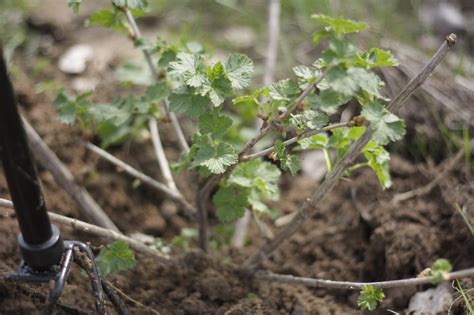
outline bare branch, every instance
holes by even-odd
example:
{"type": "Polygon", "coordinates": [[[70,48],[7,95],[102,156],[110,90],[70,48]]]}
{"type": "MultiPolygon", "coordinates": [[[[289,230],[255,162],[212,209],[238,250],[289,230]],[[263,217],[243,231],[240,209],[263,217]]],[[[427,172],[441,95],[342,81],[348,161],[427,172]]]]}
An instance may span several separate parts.
{"type": "MultiPolygon", "coordinates": [[[[308,278],[277,274],[271,272],[260,270],[255,273],[254,277],[258,280],[290,284],[301,285],[316,288],[359,290],[366,286],[370,285],[381,289],[405,287],[427,284],[432,284],[432,277],[421,277],[398,280],[383,281],[377,282],[356,282],[336,281],[321,279],[308,278]]],[[[457,279],[474,276],[474,268],[472,268],[444,274],[443,281],[448,282],[457,279]]]]}
{"type": "MultiPolygon", "coordinates": [[[[172,124],[172,126],[176,133],[181,150],[185,153],[189,153],[189,146],[184,136],[184,134],[175,114],[171,112],[170,113],[168,100],[165,100],[164,105],[166,113],[172,124]]],[[[123,9],[132,32],[133,32],[132,36],[135,40],[143,37],[140,30],[133,15],[129,9],[123,9]]],[[[156,81],[159,81],[159,77],[158,72],[156,66],[153,61],[151,54],[147,50],[143,50],[144,57],[153,76],[156,81]]]]}
{"type": "Polygon", "coordinates": [[[171,173],[170,167],[164,151],[159,133],[158,125],[156,120],[153,116],[149,120],[149,126],[155,154],[159,162],[159,164],[162,174],[167,186],[172,190],[179,193],[175,182],[171,173]]]}
{"type": "MultiPolygon", "coordinates": [[[[52,222],[53,222],[61,227],[69,227],[77,231],[84,232],[104,239],[108,241],[115,241],[120,240],[125,241],[135,250],[144,254],[154,256],[158,262],[168,265],[170,265],[171,261],[164,257],[157,251],[136,240],[117,232],[94,225],[75,219],[70,218],[65,216],[50,212],[48,214],[52,222]]],[[[14,209],[13,203],[8,200],[0,198],[0,206],[7,208],[14,209]]],[[[10,217],[14,215],[14,211],[10,209],[10,211],[2,213],[2,217],[10,217]]]]}
{"type": "Polygon", "coordinates": [[[180,205],[184,210],[186,215],[193,218],[196,214],[196,210],[190,203],[185,200],[184,196],[180,193],[172,190],[165,185],[146,175],[119,159],[102,149],[90,143],[84,143],[87,149],[113,164],[124,170],[128,174],[138,179],[149,186],[156,189],[161,192],[167,195],[171,199],[180,205]]]}
{"type": "MultiPolygon", "coordinates": [[[[317,134],[332,130],[333,129],[347,127],[349,123],[338,123],[330,125],[320,129],[311,130],[303,133],[295,137],[289,139],[283,142],[283,146],[288,146],[295,143],[300,140],[310,137],[317,134]]],[[[255,159],[261,157],[263,157],[273,152],[276,147],[273,146],[253,154],[246,155],[242,157],[242,161],[246,161],[255,159]]]]}
{"type": "Polygon", "coordinates": [[[266,51],[266,60],[264,69],[263,82],[263,86],[269,85],[273,80],[277,58],[278,52],[278,48],[280,13],[280,0],[269,0],[268,27],[267,31],[268,33],[268,43],[266,51]]]}
{"type": "Polygon", "coordinates": [[[118,232],[118,228],[86,190],[78,185],[75,181],[73,176],[69,170],[59,159],[56,155],[47,145],[36,132],[33,127],[29,124],[27,120],[23,118],[23,122],[27,135],[29,144],[35,158],[41,166],[50,172],[53,176],[58,185],[68,193],[76,203],[81,213],[85,219],[99,226],[118,232]]]}
{"type": "Polygon", "coordinates": [[[405,200],[415,197],[424,195],[430,193],[446,176],[456,165],[464,156],[464,147],[456,155],[456,156],[449,160],[447,164],[441,172],[439,172],[437,176],[430,182],[424,186],[420,187],[419,188],[402,193],[396,194],[393,198],[392,202],[396,203],[405,200]]]}
{"type": "MultiPolygon", "coordinates": [[[[320,205],[325,196],[333,189],[335,185],[342,176],[347,167],[351,165],[371,138],[372,134],[371,130],[367,129],[361,137],[357,141],[353,143],[344,156],[334,167],[317,190],[301,206],[295,218],[278,233],[274,239],[260,247],[256,252],[244,262],[243,268],[248,269],[256,268],[267,257],[277,248],[292,236],[320,205]]],[[[456,35],[450,34],[429,62],[425,66],[418,75],[411,80],[387,106],[389,110],[396,112],[404,102],[429,76],[454,45],[456,41],[456,35]]]]}

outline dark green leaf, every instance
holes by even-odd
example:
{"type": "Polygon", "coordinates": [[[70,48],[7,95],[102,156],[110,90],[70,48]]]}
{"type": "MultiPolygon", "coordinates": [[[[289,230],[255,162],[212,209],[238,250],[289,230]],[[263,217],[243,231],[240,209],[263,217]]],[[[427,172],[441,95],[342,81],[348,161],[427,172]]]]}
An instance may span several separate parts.
{"type": "Polygon", "coordinates": [[[82,2],[82,0],[67,0],[68,7],[72,9],[74,13],[78,13],[82,2]]]}
{"type": "Polygon", "coordinates": [[[182,112],[192,117],[198,117],[202,114],[206,112],[208,108],[208,100],[207,98],[195,93],[194,89],[184,86],[177,89],[174,93],[170,95],[169,100],[170,110],[177,112],[182,112]]]}
{"type": "Polygon", "coordinates": [[[309,102],[313,107],[313,108],[321,111],[329,115],[331,115],[337,112],[338,107],[347,103],[351,100],[352,96],[346,96],[331,89],[326,89],[320,91],[319,95],[315,94],[311,94],[307,98],[309,102]]]}
{"type": "Polygon", "coordinates": [[[221,115],[219,109],[214,109],[209,113],[205,115],[201,115],[199,118],[199,127],[200,133],[204,135],[207,134],[211,135],[215,139],[221,139],[223,135],[227,133],[227,131],[231,128],[232,124],[232,119],[226,116],[221,115]]]}
{"type": "Polygon", "coordinates": [[[229,222],[242,218],[245,212],[245,208],[248,204],[250,190],[247,188],[235,186],[230,186],[228,187],[221,187],[213,197],[213,201],[216,207],[217,212],[216,213],[219,219],[223,222],[229,222]]]}
{"type": "Polygon", "coordinates": [[[192,164],[193,167],[202,166],[206,167],[211,173],[218,174],[223,173],[227,167],[237,162],[237,154],[233,147],[230,144],[221,142],[217,143],[213,142],[207,136],[203,136],[198,138],[196,144],[198,148],[192,164]]]}
{"type": "Polygon", "coordinates": [[[280,161],[280,165],[283,170],[288,170],[294,177],[301,170],[301,166],[298,158],[294,155],[288,154],[286,153],[286,149],[282,141],[280,140],[279,140],[275,142],[275,151],[277,159],[280,161]]]}

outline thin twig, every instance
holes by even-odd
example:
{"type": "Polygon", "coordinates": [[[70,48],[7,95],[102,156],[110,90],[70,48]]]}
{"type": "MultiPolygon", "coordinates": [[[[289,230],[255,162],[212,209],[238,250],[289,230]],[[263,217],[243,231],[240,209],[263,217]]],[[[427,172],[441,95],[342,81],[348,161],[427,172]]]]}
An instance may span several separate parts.
{"type": "Polygon", "coordinates": [[[162,145],[157,122],[155,118],[151,117],[149,120],[149,126],[155,154],[159,162],[159,165],[164,179],[168,187],[172,190],[179,193],[178,189],[171,173],[170,167],[162,145]]]}
{"type": "Polygon", "coordinates": [[[266,60],[264,69],[263,80],[263,86],[266,86],[272,83],[274,75],[278,52],[278,46],[280,14],[280,0],[269,0],[268,27],[267,31],[268,33],[268,42],[266,52],[266,60]]]}
{"type": "MultiPolygon", "coordinates": [[[[164,257],[157,251],[136,240],[117,232],[94,225],[75,219],[70,218],[65,216],[50,212],[48,214],[52,222],[53,222],[61,227],[69,227],[77,231],[84,232],[104,239],[108,241],[115,241],[119,240],[126,241],[135,250],[139,252],[153,256],[157,259],[157,261],[166,265],[171,265],[171,261],[164,257]]],[[[8,200],[0,198],[0,206],[7,208],[14,209],[13,203],[8,200]]],[[[13,211],[9,210],[8,212],[2,212],[2,217],[10,217],[15,215],[13,211]]]]}
{"type": "Polygon", "coordinates": [[[156,315],[161,315],[161,313],[148,306],[147,306],[140,302],[134,299],[128,295],[120,289],[107,280],[103,280],[103,282],[107,285],[114,289],[114,290],[124,298],[130,302],[131,302],[136,305],[147,310],[156,315]]]}
{"type": "Polygon", "coordinates": [[[421,187],[402,193],[396,194],[393,198],[392,202],[395,203],[406,200],[411,198],[418,197],[425,195],[431,192],[446,176],[458,163],[462,159],[464,155],[464,147],[451,159],[449,160],[447,164],[441,172],[440,171],[433,180],[427,184],[421,187]]]}
{"type": "MultiPolygon", "coordinates": [[[[316,191],[301,206],[297,214],[290,224],[281,229],[274,239],[261,246],[255,253],[244,262],[243,269],[252,269],[256,267],[277,248],[299,230],[303,223],[305,223],[313,212],[318,209],[323,199],[334,187],[338,181],[343,175],[347,167],[351,165],[372,137],[372,132],[369,127],[360,138],[352,144],[344,156],[334,167],[316,191]]],[[[402,105],[411,94],[425,81],[455,44],[456,40],[456,36],[452,34],[446,38],[446,39],[432,58],[425,66],[417,76],[412,79],[386,107],[393,112],[397,112],[402,105]]]]}
{"type": "MultiPolygon", "coordinates": [[[[353,290],[359,290],[366,286],[370,285],[381,289],[396,288],[429,284],[433,283],[432,277],[423,277],[395,280],[375,282],[356,282],[336,281],[321,279],[308,278],[277,274],[271,272],[260,270],[255,273],[254,277],[259,280],[291,284],[303,285],[315,288],[340,289],[353,290]]],[[[443,281],[447,282],[462,278],[474,276],[474,268],[472,268],[443,274],[443,281]]]]}
{"type": "MultiPolygon", "coordinates": [[[[167,116],[170,120],[177,136],[179,145],[184,153],[189,153],[189,146],[184,136],[184,134],[175,114],[169,110],[169,104],[167,100],[165,100],[164,105],[167,116]]],[[[141,39],[142,35],[140,30],[133,15],[129,9],[123,9],[132,32],[133,32],[132,37],[135,40],[141,39]]],[[[153,77],[156,81],[159,81],[159,77],[157,69],[150,52],[145,49],[144,48],[143,53],[146,61],[153,77]]]]}
{"type": "Polygon", "coordinates": [[[41,166],[50,172],[53,176],[58,186],[68,193],[76,203],[81,213],[85,219],[96,225],[118,232],[118,228],[91,196],[87,191],[76,183],[73,176],[69,170],[59,159],[56,155],[41,138],[27,120],[23,118],[23,122],[27,135],[29,144],[35,158],[41,166]]]}
{"type": "MultiPolygon", "coordinates": [[[[300,140],[310,137],[317,134],[332,130],[338,128],[348,127],[348,122],[343,123],[338,123],[330,125],[320,129],[311,130],[289,139],[283,142],[283,146],[288,146],[295,143],[300,140]]],[[[270,147],[259,152],[243,156],[241,161],[247,161],[255,159],[261,157],[263,157],[273,152],[275,148],[274,145],[270,147]]]]}
{"type": "Polygon", "coordinates": [[[180,193],[172,190],[165,185],[154,179],[144,174],[131,166],[102,149],[90,143],[84,143],[87,149],[122,169],[128,174],[138,179],[149,186],[156,189],[161,192],[167,195],[171,199],[180,205],[183,209],[186,215],[193,218],[196,214],[196,210],[189,202],[185,200],[184,196],[180,193]]]}

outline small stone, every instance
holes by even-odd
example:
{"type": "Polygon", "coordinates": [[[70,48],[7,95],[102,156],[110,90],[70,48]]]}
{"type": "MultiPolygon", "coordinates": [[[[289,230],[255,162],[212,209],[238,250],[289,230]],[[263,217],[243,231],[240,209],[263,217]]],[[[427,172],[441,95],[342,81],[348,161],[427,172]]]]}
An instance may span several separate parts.
{"type": "Polygon", "coordinates": [[[82,73],[86,70],[87,64],[93,57],[93,50],[89,45],[77,45],[73,46],[66,51],[60,58],[58,66],[61,71],[65,73],[72,74],[78,74],[82,73]]]}

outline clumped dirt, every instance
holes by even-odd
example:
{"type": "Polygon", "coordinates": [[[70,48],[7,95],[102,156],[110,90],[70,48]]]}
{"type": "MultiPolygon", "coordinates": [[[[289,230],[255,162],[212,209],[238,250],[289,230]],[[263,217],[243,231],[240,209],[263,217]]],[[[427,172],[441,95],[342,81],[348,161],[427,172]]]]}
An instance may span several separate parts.
{"type": "MultiPolygon", "coordinates": [[[[342,181],[300,230],[264,263],[264,267],[276,272],[300,276],[351,281],[375,281],[413,277],[441,257],[450,259],[455,269],[471,267],[474,260],[474,239],[454,207],[455,203],[466,206],[468,218],[474,223],[474,181],[466,178],[465,164],[459,162],[430,193],[398,203],[393,202],[394,195],[424,186],[436,176],[432,163],[415,162],[409,150],[399,150],[400,154],[394,154],[391,163],[393,188],[382,192],[373,172],[363,169],[348,180],[342,181]]],[[[358,292],[317,289],[273,283],[251,281],[239,272],[238,265],[264,241],[252,225],[247,246],[240,250],[224,248],[207,256],[195,250],[173,253],[172,266],[160,265],[151,258],[138,255],[138,265],[133,269],[118,275],[111,276],[109,280],[129,297],[144,305],[125,300],[132,314],[217,314],[359,314],[356,304],[358,292]]],[[[51,103],[51,95],[34,93],[34,81],[26,74],[31,72],[32,65],[25,57],[15,60],[20,65],[15,84],[22,111],[47,143],[73,173],[79,183],[87,189],[124,233],[141,232],[169,240],[184,227],[195,226],[175,206],[155,191],[143,185],[136,185],[128,176],[88,153],[77,141],[83,136],[77,129],[59,123],[51,103]]],[[[18,288],[4,280],[0,280],[0,314],[38,314],[42,299],[32,297],[34,291],[43,296],[48,290],[18,288]]],[[[0,215],[0,272],[4,275],[14,270],[21,260],[15,240],[18,230],[15,218],[0,215]]],[[[283,195],[277,205],[282,216],[296,211],[303,200],[309,196],[317,184],[304,177],[282,179],[280,186],[283,195]]],[[[111,149],[114,154],[150,175],[159,178],[152,149],[148,144],[135,142],[111,149]]],[[[87,278],[74,269],[60,302],[94,313],[94,304],[87,278]]],[[[49,173],[40,168],[39,172],[49,208],[64,215],[80,218],[80,213],[67,194],[58,187],[49,173]]],[[[425,287],[408,288],[387,290],[381,309],[405,310],[412,295],[425,287]]],[[[161,134],[167,135],[164,142],[169,157],[176,158],[178,154],[176,142],[167,125],[162,124],[161,134]]],[[[78,239],[97,247],[103,244],[101,240],[66,229],[63,233],[65,239],[78,239]]],[[[193,184],[186,173],[178,178],[178,183],[189,200],[193,200],[193,184]]],[[[106,80],[101,87],[98,98],[109,99],[116,92],[106,80]]],[[[66,77],[50,66],[43,75],[49,78],[61,78],[70,83],[73,78],[66,77]]],[[[0,197],[8,198],[5,179],[0,169],[0,197]]],[[[435,123],[424,120],[425,127],[437,130],[435,123]]],[[[61,44],[66,45],[73,41],[61,34],[61,44]]],[[[457,308],[458,314],[462,314],[462,308],[457,308]]]]}

